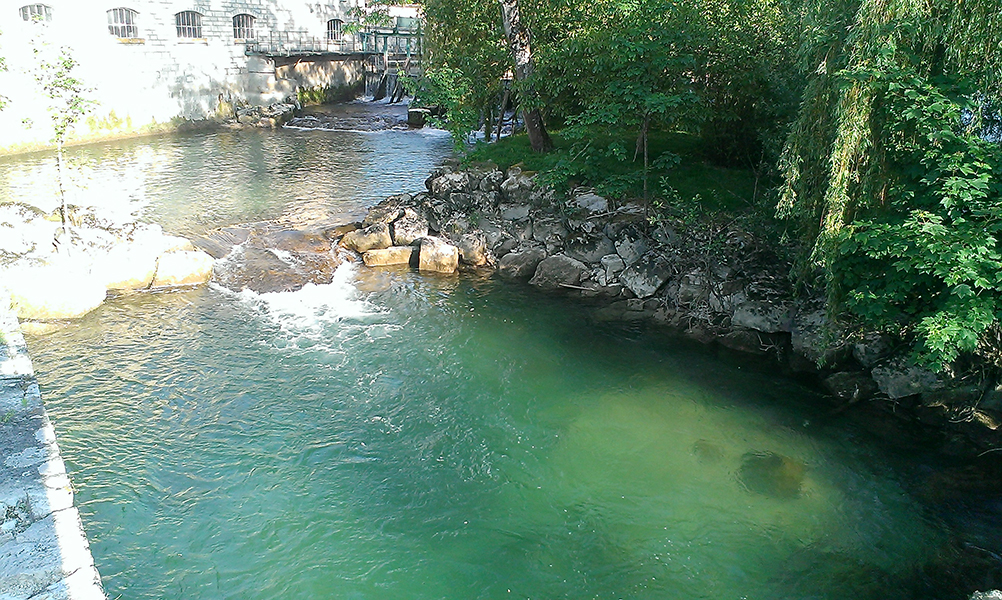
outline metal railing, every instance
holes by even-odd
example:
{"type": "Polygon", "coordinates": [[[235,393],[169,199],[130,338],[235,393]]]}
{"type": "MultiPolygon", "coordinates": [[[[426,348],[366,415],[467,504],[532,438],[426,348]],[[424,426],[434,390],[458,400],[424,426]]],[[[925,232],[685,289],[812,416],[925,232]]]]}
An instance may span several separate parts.
{"type": "Polygon", "coordinates": [[[369,31],[343,35],[341,39],[336,40],[316,36],[305,30],[277,31],[269,32],[265,35],[259,34],[258,39],[246,41],[246,54],[262,54],[274,56],[289,56],[303,54],[384,54],[414,56],[422,54],[422,36],[419,29],[413,32],[385,31],[369,31]]]}

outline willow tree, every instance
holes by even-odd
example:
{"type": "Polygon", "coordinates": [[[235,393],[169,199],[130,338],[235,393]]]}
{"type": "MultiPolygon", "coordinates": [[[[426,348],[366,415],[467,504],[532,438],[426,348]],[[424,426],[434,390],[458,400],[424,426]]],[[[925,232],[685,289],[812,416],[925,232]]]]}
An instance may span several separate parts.
{"type": "Polygon", "coordinates": [[[803,14],[806,38],[800,55],[810,67],[810,80],[801,110],[780,162],[785,175],[779,212],[794,220],[811,249],[804,266],[822,268],[833,308],[846,310],[859,322],[892,330],[914,340],[919,357],[944,370],[962,354],[974,353],[1002,366],[1002,335],[999,331],[1002,304],[1002,151],[992,129],[998,121],[1002,82],[1002,11],[998,0],[810,0],[803,14]]]}

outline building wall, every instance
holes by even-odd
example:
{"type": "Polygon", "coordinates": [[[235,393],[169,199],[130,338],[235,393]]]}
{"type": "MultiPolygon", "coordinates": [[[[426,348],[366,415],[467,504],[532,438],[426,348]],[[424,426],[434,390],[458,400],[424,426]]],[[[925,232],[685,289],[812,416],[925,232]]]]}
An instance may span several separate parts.
{"type": "Polygon", "coordinates": [[[293,76],[276,72],[275,62],[263,56],[247,56],[245,41],[234,39],[233,15],[253,14],[257,38],[266,40],[275,35],[312,36],[324,43],[328,19],[350,20],[347,10],[362,0],[313,3],[291,0],[48,0],[43,3],[51,7],[52,21],[42,24],[23,21],[19,10],[29,0],[0,0],[0,56],[5,57],[8,71],[0,74],[0,94],[8,98],[7,108],[0,112],[0,151],[10,151],[51,140],[52,132],[44,100],[32,75],[38,60],[32,49],[42,41],[42,55],[54,55],[60,47],[68,47],[79,65],[73,72],[90,90],[87,95],[96,102],[75,133],[78,138],[97,138],[153,130],[183,120],[212,119],[221,99],[267,105],[293,95],[304,73],[325,73],[326,80],[353,83],[362,71],[350,61],[318,59],[301,61],[293,76]],[[107,10],[122,7],[137,10],[138,39],[122,40],[109,33],[107,10]],[[202,14],[202,39],[178,38],[174,14],[188,9],[202,14]],[[25,118],[34,124],[29,128],[23,125],[25,118]]]}

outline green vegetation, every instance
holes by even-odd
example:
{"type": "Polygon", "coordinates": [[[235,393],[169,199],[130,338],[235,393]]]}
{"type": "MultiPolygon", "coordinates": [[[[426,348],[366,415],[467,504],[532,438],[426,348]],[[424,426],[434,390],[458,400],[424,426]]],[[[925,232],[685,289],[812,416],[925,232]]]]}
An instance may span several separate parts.
{"type": "Polygon", "coordinates": [[[825,289],[832,318],[850,331],[865,328],[890,332],[913,344],[917,359],[942,371],[974,363],[1002,368],[1002,119],[1002,7],[998,0],[746,0],[521,0],[521,20],[531,34],[533,70],[527,80],[504,81],[519,63],[505,39],[502,11],[490,0],[425,0],[430,67],[417,93],[448,109],[450,129],[459,141],[482,124],[490,141],[501,110],[515,97],[521,110],[539,108],[547,126],[555,131],[553,151],[536,155],[519,136],[472,152],[471,159],[523,164],[559,187],[587,184],[616,199],[644,198],[652,208],[678,215],[740,214],[770,206],[772,228],[800,248],[795,275],[804,290],[825,289]]]}
{"type": "Polygon", "coordinates": [[[60,213],[63,235],[67,236],[67,211],[63,181],[64,149],[67,138],[73,131],[78,121],[89,112],[93,101],[86,99],[87,90],[82,82],[74,76],[74,71],[78,63],[69,48],[64,46],[56,53],[43,38],[44,24],[36,21],[35,26],[39,28],[36,37],[32,41],[32,49],[35,60],[35,67],[32,73],[39,87],[40,92],[48,101],[47,107],[50,117],[53,134],[52,141],[56,146],[57,154],[57,180],[60,197],[60,213]]]}

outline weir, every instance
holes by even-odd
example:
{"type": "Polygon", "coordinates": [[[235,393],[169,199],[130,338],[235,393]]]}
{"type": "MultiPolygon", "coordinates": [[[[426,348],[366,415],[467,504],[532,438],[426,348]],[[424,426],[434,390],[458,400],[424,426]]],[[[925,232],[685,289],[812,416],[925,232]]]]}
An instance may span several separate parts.
{"type": "Polygon", "coordinates": [[[0,457],[4,458],[0,466],[0,596],[12,600],[35,598],[86,600],[102,600],[106,597],[74,501],[74,493],[62,459],[53,428],[45,409],[25,342],[16,318],[9,309],[10,298],[0,292],[0,457]]]}

